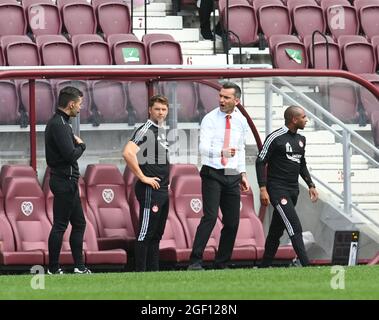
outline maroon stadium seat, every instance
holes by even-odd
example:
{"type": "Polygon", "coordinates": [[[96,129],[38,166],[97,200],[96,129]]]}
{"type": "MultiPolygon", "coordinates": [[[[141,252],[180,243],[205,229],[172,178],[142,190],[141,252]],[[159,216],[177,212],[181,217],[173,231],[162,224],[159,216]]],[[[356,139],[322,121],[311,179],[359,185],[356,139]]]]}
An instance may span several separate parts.
{"type": "Polygon", "coordinates": [[[48,35],[59,34],[61,33],[62,23],[61,18],[58,7],[50,0],[23,0],[22,3],[28,23],[29,28],[34,36],[41,35],[48,35]],[[43,25],[39,25],[43,22],[43,25]]]}
{"type": "Polygon", "coordinates": [[[291,15],[294,27],[298,35],[302,40],[306,35],[310,35],[316,30],[322,32],[326,32],[326,25],[323,11],[314,0],[288,0],[287,3],[288,9],[291,15]]]}
{"type": "Polygon", "coordinates": [[[165,228],[164,233],[160,242],[160,260],[165,262],[169,262],[177,264],[181,263],[185,263],[189,262],[192,249],[188,248],[183,228],[175,213],[173,209],[173,206],[170,202],[170,208],[165,228]]]}
{"type": "Polygon", "coordinates": [[[292,24],[289,13],[286,6],[279,0],[256,0],[252,2],[259,21],[260,30],[262,31],[266,39],[275,34],[291,34],[292,30],[292,24]]]}
{"type": "MultiPolygon", "coordinates": [[[[229,34],[230,43],[238,45],[240,43],[242,46],[256,43],[258,40],[258,22],[255,11],[251,4],[246,0],[230,0],[229,3],[228,13],[229,15],[229,29],[232,33],[229,34]],[[240,41],[238,41],[235,35],[237,35],[240,41]]],[[[218,5],[219,10],[220,14],[220,24],[225,31],[227,27],[227,19],[226,0],[219,0],[218,5]]]]}
{"type": "MultiPolygon", "coordinates": [[[[304,44],[308,54],[310,66],[316,69],[327,69],[327,65],[326,50],[327,45],[325,39],[321,35],[317,34],[315,36],[314,52],[315,50],[315,62],[313,62],[313,52],[312,37],[313,36],[309,35],[304,38],[304,44]]],[[[335,43],[333,39],[329,36],[327,36],[328,41],[329,59],[329,69],[342,69],[342,59],[338,44],[335,43]]]]}
{"type": "MultiPolygon", "coordinates": [[[[379,63],[379,35],[378,35],[371,37],[371,43],[373,47],[375,54],[377,63],[379,63]]],[[[377,65],[377,69],[379,69],[378,67],[377,65]]]]}
{"type": "Polygon", "coordinates": [[[131,219],[129,206],[126,199],[125,192],[125,186],[122,175],[117,167],[113,165],[103,164],[98,164],[94,165],[88,165],[85,174],[84,179],[86,184],[87,200],[94,214],[99,231],[99,236],[98,240],[100,249],[110,249],[117,248],[126,249],[132,247],[135,239],[135,235],[131,219]]]}
{"type": "Polygon", "coordinates": [[[37,173],[36,172],[31,166],[27,165],[12,165],[6,164],[1,167],[0,176],[0,188],[4,189],[4,186],[6,178],[11,177],[31,177],[35,178],[37,177],[37,173]]]}
{"type": "Polygon", "coordinates": [[[83,123],[87,123],[90,121],[93,114],[92,111],[92,99],[90,91],[88,82],[84,80],[61,80],[56,83],[56,96],[58,97],[61,89],[67,86],[74,86],[78,88],[83,94],[82,104],[81,107],[79,115],[80,117],[80,122],[83,123]]]}
{"type": "Polygon", "coordinates": [[[107,39],[109,47],[111,51],[113,60],[115,65],[134,64],[147,64],[147,58],[145,44],[139,40],[135,35],[131,34],[110,34],[107,39]]]}
{"type": "Polygon", "coordinates": [[[191,122],[199,120],[198,103],[198,99],[196,90],[193,82],[189,81],[180,81],[176,82],[159,82],[162,86],[164,95],[169,98],[169,101],[171,108],[174,104],[174,99],[176,100],[177,110],[177,120],[180,122],[191,122]]]}
{"type": "MultiPolygon", "coordinates": [[[[54,91],[50,82],[46,80],[35,80],[35,97],[36,119],[36,124],[46,124],[55,112],[55,100],[54,91]]],[[[29,81],[24,81],[20,83],[20,96],[22,104],[25,108],[26,112],[29,114],[29,81]]]]}
{"type": "Polygon", "coordinates": [[[14,266],[25,265],[29,266],[34,265],[44,265],[44,254],[40,251],[16,251],[15,241],[12,229],[10,224],[5,214],[4,210],[3,201],[4,201],[3,196],[0,189],[0,268],[4,268],[6,266],[14,266]]]}
{"type": "Polygon", "coordinates": [[[336,41],[340,35],[357,35],[359,32],[359,23],[357,14],[355,8],[350,4],[348,0],[321,0],[321,6],[325,14],[328,28],[329,31],[336,41]]]}
{"type": "MultiPolygon", "coordinates": [[[[358,103],[356,91],[354,87],[345,82],[341,83],[329,83],[329,111],[336,117],[342,121],[346,123],[356,123],[358,119],[358,103]]],[[[319,90],[325,92],[326,88],[324,88],[319,90]]]]}
{"type": "Polygon", "coordinates": [[[4,57],[5,55],[7,65],[12,66],[37,66],[41,64],[37,46],[32,41],[29,37],[20,35],[9,35],[1,37],[0,43],[4,51],[4,57]]]}
{"type": "MultiPolygon", "coordinates": [[[[45,205],[45,201],[43,192],[36,178],[28,177],[9,177],[5,179],[4,187],[5,211],[8,219],[11,225],[14,234],[17,251],[36,251],[44,253],[44,263],[48,265],[48,239],[51,228],[51,224],[47,217],[45,205]]],[[[60,264],[73,264],[71,253],[62,251],[60,258],[60,264]]]]}
{"type": "MultiPolygon", "coordinates": [[[[85,256],[86,265],[95,264],[110,265],[115,264],[119,264],[123,265],[126,264],[126,252],[121,249],[116,249],[104,251],[99,251],[95,227],[92,222],[95,222],[93,214],[86,199],[84,180],[80,177],[79,183],[80,191],[80,197],[83,210],[86,220],[86,228],[83,240],[83,248],[85,256]]],[[[45,173],[43,184],[43,188],[46,199],[46,207],[49,220],[53,223],[53,195],[50,189],[49,185],[50,175],[48,169],[45,173]]],[[[70,223],[64,235],[62,246],[62,251],[70,251],[69,237],[72,229],[70,223]]]]}
{"type": "Polygon", "coordinates": [[[0,47],[0,66],[2,66],[6,65],[6,62],[3,49],[0,47]]]}
{"type": "Polygon", "coordinates": [[[0,37],[6,35],[25,35],[27,26],[24,11],[21,5],[16,1],[8,0],[4,0],[0,2],[0,37]]]}
{"type": "Polygon", "coordinates": [[[183,60],[181,48],[180,44],[169,34],[152,33],[143,35],[142,41],[144,42],[147,49],[149,64],[182,64],[183,60]]]}
{"type": "MultiPolygon", "coordinates": [[[[188,248],[192,248],[195,235],[198,226],[203,215],[203,211],[201,187],[201,179],[199,175],[185,175],[181,176],[174,176],[171,183],[172,197],[170,200],[173,204],[175,212],[183,228],[186,238],[188,248]]],[[[217,218],[214,230],[213,230],[205,249],[203,257],[203,261],[213,261],[215,256],[215,251],[218,245],[217,238],[218,240],[221,228],[221,222],[217,218]]]]}
{"type": "MultiPolygon", "coordinates": [[[[377,148],[379,148],[379,111],[374,111],[376,112],[372,112],[371,116],[371,120],[372,132],[374,143],[377,148]]],[[[379,160],[378,157],[376,157],[377,161],[379,160]]]]}
{"type": "Polygon", "coordinates": [[[62,16],[64,26],[66,30],[71,36],[81,34],[95,34],[97,27],[97,23],[93,7],[87,1],[83,0],[57,0],[57,4],[62,16]]]}
{"type": "MultiPolygon", "coordinates": [[[[378,100],[370,91],[363,87],[360,87],[360,96],[363,107],[366,113],[368,119],[371,120],[371,113],[379,111],[379,102],[378,100]]],[[[379,75],[377,74],[361,74],[360,76],[364,78],[373,84],[379,89],[379,75]]]]}
{"type": "Polygon", "coordinates": [[[338,38],[338,42],[344,62],[345,67],[348,71],[359,74],[368,73],[374,73],[376,69],[376,59],[373,47],[363,36],[352,35],[348,36],[341,36],[338,38]]]}
{"type": "Polygon", "coordinates": [[[17,92],[16,84],[12,81],[6,80],[0,80],[0,97],[1,95],[0,104],[0,124],[5,125],[14,125],[19,121],[20,115],[18,110],[19,104],[19,98],[17,92]]]}
{"type": "Polygon", "coordinates": [[[101,80],[92,82],[93,102],[100,116],[100,121],[107,123],[123,123],[127,122],[128,115],[127,108],[127,98],[123,82],[101,80]]]}
{"type": "Polygon", "coordinates": [[[76,57],[73,48],[72,44],[62,35],[41,35],[36,37],[36,43],[39,49],[42,62],[42,64],[46,66],[55,65],[76,65],[76,57]]]}
{"type": "Polygon", "coordinates": [[[370,39],[372,37],[379,34],[379,26],[377,22],[379,14],[379,0],[355,0],[354,5],[357,11],[363,33],[370,39]]]}
{"type": "Polygon", "coordinates": [[[125,2],[121,0],[93,0],[92,4],[95,9],[96,15],[97,15],[98,23],[106,38],[110,35],[115,34],[127,34],[131,32],[131,18],[129,8],[125,2]]]}
{"type": "Polygon", "coordinates": [[[308,60],[305,47],[296,36],[290,35],[274,35],[269,38],[269,45],[274,67],[278,68],[291,69],[306,69],[308,66],[308,60]],[[301,57],[301,61],[297,62],[289,56],[286,50],[288,49],[296,51],[300,53],[301,57]]]}
{"type": "MultiPolygon", "coordinates": [[[[203,116],[215,108],[219,106],[219,89],[215,89],[214,87],[210,86],[205,83],[197,83],[200,110],[201,116],[203,116]]],[[[219,85],[218,81],[214,81],[215,84],[219,85]]]]}
{"type": "Polygon", "coordinates": [[[146,82],[138,81],[132,81],[127,84],[128,92],[129,111],[129,120],[131,120],[131,116],[133,117],[133,121],[129,124],[140,123],[145,122],[148,116],[148,88],[146,82]]]}
{"type": "Polygon", "coordinates": [[[111,65],[112,61],[108,45],[99,35],[91,34],[78,34],[72,36],[72,44],[75,50],[77,56],[77,60],[78,64],[83,65],[111,65]]]}

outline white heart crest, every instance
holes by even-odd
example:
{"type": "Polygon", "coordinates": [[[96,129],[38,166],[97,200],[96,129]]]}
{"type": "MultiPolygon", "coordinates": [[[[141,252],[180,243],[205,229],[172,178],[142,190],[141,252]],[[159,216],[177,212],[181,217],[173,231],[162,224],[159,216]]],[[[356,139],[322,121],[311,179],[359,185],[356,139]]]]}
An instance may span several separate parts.
{"type": "Polygon", "coordinates": [[[200,199],[196,198],[195,199],[191,199],[190,205],[192,210],[196,213],[199,213],[201,211],[202,207],[202,201],[200,199]]]}
{"type": "Polygon", "coordinates": [[[102,193],[102,196],[105,202],[107,203],[111,203],[113,201],[114,197],[114,193],[112,189],[104,189],[102,193]]]}
{"type": "Polygon", "coordinates": [[[33,206],[32,202],[26,201],[25,201],[21,203],[21,209],[22,213],[26,216],[30,216],[32,214],[33,210],[33,206]]]}

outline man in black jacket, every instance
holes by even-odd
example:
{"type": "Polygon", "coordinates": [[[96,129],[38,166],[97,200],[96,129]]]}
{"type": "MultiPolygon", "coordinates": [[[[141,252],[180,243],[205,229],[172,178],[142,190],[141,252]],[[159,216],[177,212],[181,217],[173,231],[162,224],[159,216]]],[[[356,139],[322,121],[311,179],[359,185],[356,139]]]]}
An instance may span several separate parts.
{"type": "Polygon", "coordinates": [[[70,245],[75,265],[74,269],[74,273],[84,274],[92,272],[84,266],[82,248],[83,250],[83,237],[86,225],[80,199],[78,186],[79,174],[78,158],[82,155],[86,147],[82,139],[73,134],[69,121],[69,117],[76,117],[80,111],[83,95],[81,91],[74,87],[63,87],[59,94],[58,103],[58,107],[54,115],[47,124],[45,132],[45,149],[47,165],[51,168],[50,189],[54,195],[53,210],[53,224],[48,241],[49,257],[49,261],[48,274],[62,274],[63,272],[59,265],[59,257],[64,233],[70,221],[72,228],[70,236],[70,245]]]}
{"type": "Polygon", "coordinates": [[[306,141],[305,137],[297,133],[298,129],[303,129],[308,121],[304,111],[301,107],[295,106],[291,106],[286,109],[284,115],[286,125],[274,131],[266,137],[264,144],[256,160],[256,169],[258,182],[260,189],[260,199],[262,204],[266,206],[270,203],[273,205],[274,209],[273,215],[266,241],[265,250],[261,267],[266,267],[271,264],[279,245],[279,240],[283,233],[284,229],[286,229],[290,237],[294,249],[303,267],[309,265],[309,261],[306,253],[302,236],[302,228],[295,209],[299,192],[298,180],[299,174],[309,187],[309,195],[313,203],[317,200],[318,195],[306,165],[305,154],[305,149],[306,141]],[[267,164],[267,178],[265,171],[265,164],[267,164]]]}

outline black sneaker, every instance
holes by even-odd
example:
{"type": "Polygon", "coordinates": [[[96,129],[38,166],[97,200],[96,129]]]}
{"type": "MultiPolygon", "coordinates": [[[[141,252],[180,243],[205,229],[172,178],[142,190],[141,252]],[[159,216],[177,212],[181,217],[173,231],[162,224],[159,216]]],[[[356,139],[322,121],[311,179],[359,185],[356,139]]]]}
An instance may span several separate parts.
{"type": "Polygon", "coordinates": [[[223,263],[216,263],[213,265],[213,269],[223,270],[227,269],[231,269],[230,268],[227,264],[223,263]]]}
{"type": "Polygon", "coordinates": [[[51,270],[47,269],[47,274],[51,275],[56,274],[64,274],[63,270],[60,268],[59,268],[55,270],[51,270]]]}
{"type": "Polygon", "coordinates": [[[187,270],[192,271],[201,271],[205,270],[199,262],[195,262],[197,263],[190,264],[187,269],[187,270]]]}
{"type": "Polygon", "coordinates": [[[92,273],[88,268],[84,267],[82,268],[74,268],[74,274],[90,274],[92,273]]]}
{"type": "Polygon", "coordinates": [[[201,35],[204,40],[213,40],[213,34],[210,29],[201,29],[201,35]]]}

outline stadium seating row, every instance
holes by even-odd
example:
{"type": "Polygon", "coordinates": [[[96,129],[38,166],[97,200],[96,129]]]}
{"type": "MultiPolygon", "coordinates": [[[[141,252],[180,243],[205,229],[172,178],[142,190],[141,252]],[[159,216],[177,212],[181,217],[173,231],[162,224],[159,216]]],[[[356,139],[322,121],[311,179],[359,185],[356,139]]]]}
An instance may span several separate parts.
{"type": "MultiPolygon", "coordinates": [[[[230,36],[231,43],[238,44],[238,40],[242,45],[255,44],[258,40],[258,33],[262,33],[267,40],[273,35],[284,34],[289,35],[293,33],[302,39],[311,34],[316,30],[324,33],[326,32],[336,40],[342,35],[358,35],[360,32],[370,39],[375,35],[379,35],[379,31],[376,21],[379,11],[379,0],[356,0],[352,6],[348,0],[324,0],[320,1],[310,0],[289,0],[285,1],[277,0],[229,0],[229,29],[233,32],[230,36]]],[[[227,23],[227,19],[226,0],[219,0],[218,5],[220,14],[221,24],[225,31],[227,23]]]]}
{"type": "MultiPolygon", "coordinates": [[[[123,176],[115,165],[97,164],[87,166],[84,179],[80,179],[81,198],[87,222],[84,250],[86,263],[90,265],[120,265],[125,264],[133,246],[137,229],[139,209],[132,185],[135,179],[132,173],[126,167],[123,176]]],[[[52,195],[49,189],[49,170],[46,171],[41,188],[31,167],[16,165],[3,165],[0,175],[0,183],[4,198],[0,202],[0,264],[4,267],[38,264],[46,265],[48,261],[47,241],[52,219],[52,195]]],[[[170,185],[170,209],[167,224],[160,246],[160,259],[164,262],[179,265],[188,264],[195,232],[202,215],[201,181],[198,170],[194,165],[178,165],[171,166],[170,185]]],[[[242,195],[240,225],[232,257],[234,263],[254,264],[261,259],[264,251],[264,235],[262,225],[254,211],[253,193],[249,192],[242,195]]],[[[221,214],[219,219],[205,250],[204,261],[214,260],[222,224],[221,214]]],[[[73,264],[68,244],[69,230],[65,233],[61,264],[73,264]]],[[[291,246],[281,246],[276,258],[289,261],[296,257],[291,246]]]]}
{"type": "Polygon", "coordinates": [[[130,11],[128,6],[123,0],[93,0],[91,4],[85,0],[57,0],[56,4],[50,0],[22,0],[22,5],[15,0],[2,0],[0,7],[0,36],[7,35],[24,35],[27,31],[34,35],[32,36],[60,34],[66,31],[69,35],[97,33],[98,29],[107,37],[112,34],[125,33],[131,33],[131,24],[130,11]]]}
{"type": "MultiPolygon", "coordinates": [[[[37,124],[45,124],[54,112],[59,92],[65,85],[75,85],[84,93],[84,97],[80,114],[80,123],[92,123],[96,125],[103,123],[127,123],[131,125],[145,121],[147,117],[148,89],[145,82],[92,81],[49,80],[36,80],[36,118],[37,124]]],[[[204,84],[183,81],[175,84],[167,82],[160,83],[156,88],[156,92],[160,92],[168,96],[171,104],[174,102],[173,92],[175,88],[176,96],[178,122],[198,122],[201,116],[218,105],[218,90],[204,84]]],[[[23,125],[27,125],[29,112],[29,81],[16,81],[0,80],[0,125],[20,124],[23,120],[23,125]],[[26,115],[26,120],[21,117],[26,115]]]]}
{"type": "Polygon", "coordinates": [[[312,43],[312,36],[306,36],[302,42],[298,37],[291,35],[274,35],[269,38],[269,46],[273,64],[274,67],[288,69],[304,69],[308,68],[325,69],[346,70],[356,74],[375,73],[378,67],[377,65],[379,49],[379,35],[371,38],[371,44],[364,36],[354,35],[341,35],[336,43],[329,35],[326,39],[317,33],[314,39],[314,43],[312,43]],[[328,48],[329,65],[327,65],[326,52],[328,48]],[[293,50],[297,53],[295,56],[293,50]]]}
{"type": "Polygon", "coordinates": [[[109,35],[106,42],[99,34],[79,34],[71,36],[70,43],[64,35],[40,35],[35,38],[35,43],[26,35],[8,35],[0,37],[0,65],[14,66],[65,65],[110,65],[115,64],[119,65],[168,64],[183,64],[181,46],[171,35],[157,33],[145,34],[140,42],[134,34],[115,34],[109,35]]]}

